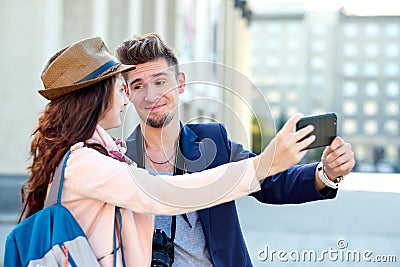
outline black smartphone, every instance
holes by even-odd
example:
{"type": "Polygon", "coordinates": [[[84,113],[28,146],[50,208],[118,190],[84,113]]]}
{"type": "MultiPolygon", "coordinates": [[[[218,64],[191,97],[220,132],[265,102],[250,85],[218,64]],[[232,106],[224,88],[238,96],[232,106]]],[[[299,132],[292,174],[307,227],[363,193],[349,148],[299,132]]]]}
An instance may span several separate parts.
{"type": "Polygon", "coordinates": [[[323,114],[303,117],[296,125],[296,131],[300,130],[308,125],[313,125],[315,130],[305,137],[306,138],[311,135],[316,135],[316,140],[305,149],[309,149],[326,146],[330,145],[335,138],[337,134],[337,117],[335,113],[327,113],[323,114]]]}

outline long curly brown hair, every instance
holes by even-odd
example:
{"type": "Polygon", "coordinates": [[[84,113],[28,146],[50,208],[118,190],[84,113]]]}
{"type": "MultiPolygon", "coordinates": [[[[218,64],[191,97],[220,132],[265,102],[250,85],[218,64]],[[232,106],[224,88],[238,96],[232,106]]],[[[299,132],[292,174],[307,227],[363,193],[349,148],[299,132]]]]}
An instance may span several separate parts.
{"type": "MultiPolygon", "coordinates": [[[[30,175],[27,181],[22,185],[21,192],[23,208],[18,222],[30,216],[43,208],[48,186],[52,179],[53,174],[55,170],[62,158],[71,146],[79,142],[84,142],[90,138],[94,134],[97,123],[108,109],[112,100],[113,85],[115,81],[115,75],[95,84],[65,95],[48,103],[45,108],[32,135],[33,139],[30,149],[30,154],[32,158],[32,164],[28,168],[30,175]]],[[[97,151],[102,149],[97,147],[97,151]]]]}

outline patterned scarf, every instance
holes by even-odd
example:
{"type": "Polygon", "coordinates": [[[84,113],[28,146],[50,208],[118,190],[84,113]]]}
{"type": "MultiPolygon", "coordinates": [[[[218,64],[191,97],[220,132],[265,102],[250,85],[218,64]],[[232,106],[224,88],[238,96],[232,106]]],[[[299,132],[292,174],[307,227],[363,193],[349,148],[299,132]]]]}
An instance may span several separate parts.
{"type": "Polygon", "coordinates": [[[97,125],[96,128],[95,132],[91,138],[86,142],[89,143],[96,143],[101,145],[107,149],[109,156],[115,159],[128,164],[132,164],[132,162],[129,158],[125,156],[126,150],[127,150],[125,141],[119,138],[115,139],[112,138],[101,126],[97,125]]]}

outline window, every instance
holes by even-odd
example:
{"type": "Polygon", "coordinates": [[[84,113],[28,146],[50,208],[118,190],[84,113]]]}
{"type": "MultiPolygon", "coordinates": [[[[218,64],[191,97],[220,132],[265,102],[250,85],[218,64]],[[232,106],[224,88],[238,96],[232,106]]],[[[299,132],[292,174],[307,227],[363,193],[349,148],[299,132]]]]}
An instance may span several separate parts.
{"type": "Polygon", "coordinates": [[[379,91],[378,83],[376,82],[368,82],[366,85],[365,90],[366,96],[371,97],[376,97],[378,95],[379,91]]]}
{"type": "Polygon", "coordinates": [[[342,132],[346,135],[353,135],[357,133],[357,121],[353,119],[345,119],[343,123],[342,132]]]}
{"type": "Polygon", "coordinates": [[[344,48],[344,55],[347,57],[356,57],[358,53],[358,50],[356,45],[354,44],[346,44],[344,48]]]}
{"type": "Polygon", "coordinates": [[[299,66],[299,62],[298,58],[294,57],[290,57],[287,61],[287,66],[290,68],[297,68],[299,66]]]}
{"type": "Polygon", "coordinates": [[[392,38],[398,37],[400,33],[400,29],[398,24],[393,23],[385,25],[385,32],[387,37],[394,37],[392,38]]]}
{"type": "Polygon", "coordinates": [[[319,40],[317,41],[313,41],[311,45],[311,48],[313,52],[324,52],[326,50],[326,46],[325,42],[319,40]]]}
{"type": "Polygon", "coordinates": [[[378,106],[376,102],[374,101],[366,101],[363,105],[363,112],[365,115],[372,116],[376,115],[378,111],[378,106]]]}
{"type": "Polygon", "coordinates": [[[281,62],[279,58],[275,57],[270,57],[267,61],[267,66],[270,68],[279,68],[281,66],[281,62]]]}
{"type": "Polygon", "coordinates": [[[266,28],[267,28],[268,33],[273,34],[277,34],[282,32],[282,25],[278,23],[269,23],[266,28]]]}
{"type": "Polygon", "coordinates": [[[377,44],[367,44],[365,47],[365,53],[366,57],[372,58],[377,57],[379,53],[379,49],[377,44]]]}
{"type": "Polygon", "coordinates": [[[256,33],[260,31],[260,29],[259,25],[262,25],[257,23],[252,23],[251,25],[250,23],[250,28],[253,33],[256,33]]]}
{"type": "Polygon", "coordinates": [[[386,49],[385,49],[387,57],[395,58],[399,56],[400,53],[399,48],[399,44],[395,43],[391,43],[386,45],[386,49]]]}
{"type": "Polygon", "coordinates": [[[369,158],[371,154],[370,148],[365,146],[366,145],[354,145],[354,151],[357,156],[359,160],[364,160],[369,158]]]}
{"type": "Polygon", "coordinates": [[[293,102],[297,100],[298,99],[297,92],[291,91],[292,92],[288,92],[287,95],[287,100],[293,102]]]}
{"type": "Polygon", "coordinates": [[[390,158],[397,159],[399,155],[399,147],[395,145],[388,145],[387,147],[386,145],[385,152],[389,159],[390,158]]]}
{"type": "Polygon", "coordinates": [[[324,76],[315,74],[311,78],[311,84],[314,86],[320,86],[324,85],[325,81],[325,77],[324,76]]]}
{"type": "Polygon", "coordinates": [[[366,25],[364,29],[364,32],[367,37],[376,37],[379,33],[379,26],[375,23],[370,23],[366,25]]]}
{"type": "Polygon", "coordinates": [[[364,123],[364,133],[371,136],[377,134],[378,128],[378,126],[377,121],[373,120],[369,120],[364,123]]]}
{"type": "Polygon", "coordinates": [[[275,106],[271,107],[271,112],[273,117],[275,118],[279,118],[281,114],[280,112],[280,108],[278,106],[275,106]]]}
{"type": "Polygon", "coordinates": [[[388,97],[395,97],[399,95],[399,83],[397,82],[389,82],[387,85],[386,89],[386,93],[388,97]]]}
{"type": "Polygon", "coordinates": [[[398,63],[394,62],[390,62],[386,64],[385,67],[384,72],[385,70],[385,75],[389,77],[397,77],[399,74],[399,67],[398,63]]]}
{"type": "Polygon", "coordinates": [[[260,47],[260,42],[256,41],[258,42],[251,42],[251,48],[254,52],[254,50],[258,50],[262,47],[260,47]]]}
{"type": "Polygon", "coordinates": [[[311,114],[321,114],[327,111],[326,110],[326,109],[322,107],[315,107],[317,108],[313,108],[311,111],[311,114]]]}
{"type": "Polygon", "coordinates": [[[280,48],[280,44],[276,41],[271,41],[269,42],[268,42],[266,46],[269,52],[274,52],[279,50],[280,48]]]}
{"type": "Polygon", "coordinates": [[[345,100],[343,103],[343,111],[345,115],[355,115],[357,112],[357,103],[355,101],[345,100]]]}
{"type": "Polygon", "coordinates": [[[343,88],[343,95],[346,97],[353,97],[357,95],[358,91],[358,86],[356,82],[348,81],[344,83],[343,88]]]}
{"type": "Polygon", "coordinates": [[[365,64],[364,69],[364,74],[369,77],[375,77],[377,76],[379,71],[378,64],[372,62],[368,62],[370,63],[365,64]]]}
{"type": "Polygon", "coordinates": [[[269,90],[267,93],[267,101],[269,102],[276,103],[280,101],[281,99],[279,92],[274,90],[269,90]]]}
{"type": "Polygon", "coordinates": [[[397,135],[399,130],[399,125],[397,120],[387,120],[386,122],[385,120],[384,127],[385,133],[386,133],[390,135],[397,135]]]}
{"type": "Polygon", "coordinates": [[[311,28],[313,34],[318,35],[323,35],[326,31],[326,27],[322,26],[324,25],[319,25],[317,24],[313,26],[312,29],[311,28]]]}
{"type": "Polygon", "coordinates": [[[357,65],[355,63],[351,62],[347,62],[346,64],[345,62],[343,69],[343,73],[348,76],[353,76],[357,75],[358,71],[357,65]]]}
{"type": "Polygon", "coordinates": [[[292,42],[287,43],[288,50],[294,52],[299,50],[299,43],[294,41],[290,41],[292,42]]]}
{"type": "Polygon", "coordinates": [[[385,104],[385,113],[389,116],[398,116],[399,114],[399,104],[395,101],[391,101],[385,104]]]}
{"type": "Polygon", "coordinates": [[[322,58],[313,58],[311,64],[312,68],[317,69],[323,69],[325,66],[325,60],[322,58]]]}
{"type": "Polygon", "coordinates": [[[260,63],[258,59],[256,58],[258,57],[253,57],[251,61],[251,66],[253,70],[260,69],[260,63]]]}
{"type": "Polygon", "coordinates": [[[295,115],[294,114],[299,112],[297,108],[293,106],[288,108],[287,109],[286,114],[289,114],[289,116],[295,115]]]}
{"type": "Polygon", "coordinates": [[[289,24],[287,27],[287,31],[288,33],[297,34],[299,33],[300,29],[299,25],[296,23],[297,24],[291,23],[293,24],[289,24]]]}
{"type": "Polygon", "coordinates": [[[356,24],[352,23],[349,23],[344,26],[344,33],[346,37],[350,38],[357,37],[358,33],[358,28],[356,24]]]}

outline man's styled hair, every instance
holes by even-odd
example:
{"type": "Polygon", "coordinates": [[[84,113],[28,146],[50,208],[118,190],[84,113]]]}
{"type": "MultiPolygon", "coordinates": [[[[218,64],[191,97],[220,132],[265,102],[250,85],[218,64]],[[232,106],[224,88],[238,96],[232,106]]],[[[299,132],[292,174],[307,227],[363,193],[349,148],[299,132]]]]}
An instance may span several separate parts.
{"type": "Polygon", "coordinates": [[[162,40],[158,34],[154,33],[147,33],[147,34],[135,36],[133,38],[129,38],[123,41],[116,49],[116,53],[118,58],[123,64],[130,65],[135,65],[144,63],[161,58],[165,58],[169,66],[175,68],[176,77],[179,73],[178,61],[176,53],[172,48],[168,47],[166,43],[162,40]]]}

